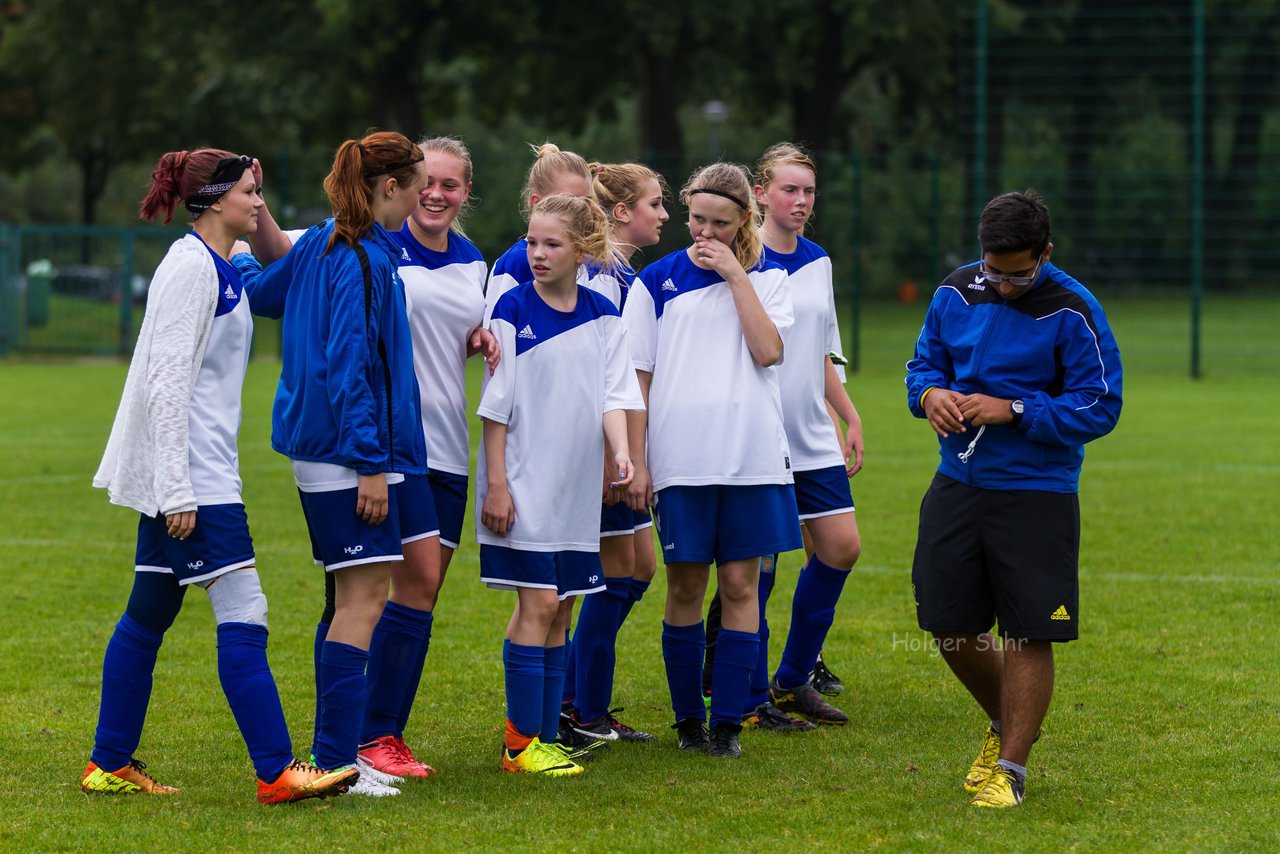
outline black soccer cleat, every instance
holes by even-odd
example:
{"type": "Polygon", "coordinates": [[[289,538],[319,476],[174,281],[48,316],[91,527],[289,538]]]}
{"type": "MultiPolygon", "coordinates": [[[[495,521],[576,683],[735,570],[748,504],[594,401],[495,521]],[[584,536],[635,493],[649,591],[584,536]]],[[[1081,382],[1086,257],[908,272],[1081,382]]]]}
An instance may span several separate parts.
{"type": "Polygon", "coordinates": [[[829,670],[820,652],[817,660],[812,679],[812,683],[818,692],[829,697],[837,697],[845,690],[845,686],[841,679],[829,670]]]}
{"type": "Polygon", "coordinates": [[[709,756],[728,758],[739,758],[742,754],[740,743],[741,726],[722,722],[710,730],[707,751],[709,756]]]}
{"type": "Polygon", "coordinates": [[[680,750],[685,751],[690,750],[707,751],[709,742],[709,732],[706,724],[703,720],[696,718],[687,718],[677,722],[671,727],[677,730],[678,744],[680,750]]]}
{"type": "Polygon", "coordinates": [[[769,686],[770,700],[782,711],[797,714],[817,724],[824,725],[844,725],[850,719],[844,712],[830,704],[813,686],[811,680],[793,688],[784,689],[779,685],[775,676],[769,686]]]}

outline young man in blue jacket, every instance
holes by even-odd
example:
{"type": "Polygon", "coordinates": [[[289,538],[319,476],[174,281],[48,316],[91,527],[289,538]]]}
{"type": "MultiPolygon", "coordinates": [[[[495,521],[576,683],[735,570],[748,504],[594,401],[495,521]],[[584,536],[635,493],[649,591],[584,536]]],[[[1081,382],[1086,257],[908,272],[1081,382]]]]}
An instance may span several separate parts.
{"type": "Polygon", "coordinates": [[[1052,644],[1078,638],[1079,475],[1084,444],[1113,430],[1121,411],[1121,366],[1118,348],[1100,304],[1084,286],[1051,264],[1050,215],[1040,195],[1030,191],[1000,195],[987,203],[978,225],[982,260],[955,270],[936,290],[907,370],[908,405],[914,415],[927,420],[940,439],[940,465],[922,503],[912,577],[919,626],[932,634],[942,657],[992,720],[982,747],[963,784],[977,807],[1013,807],[1024,800],[1027,759],[1051,700],[1054,676],[1052,644]],[[997,622],[1002,644],[989,632],[997,622]]]}

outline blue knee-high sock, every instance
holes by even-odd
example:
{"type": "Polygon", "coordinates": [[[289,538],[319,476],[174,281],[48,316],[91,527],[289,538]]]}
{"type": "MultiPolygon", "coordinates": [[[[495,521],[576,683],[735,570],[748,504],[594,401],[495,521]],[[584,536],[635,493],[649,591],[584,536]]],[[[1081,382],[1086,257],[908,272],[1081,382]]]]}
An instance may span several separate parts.
{"type": "Polygon", "coordinates": [[[566,675],[566,645],[544,648],[544,660],[543,695],[541,717],[541,740],[550,743],[558,738],[561,703],[566,675]]]}
{"type": "MultiPolygon", "coordinates": [[[[577,679],[576,652],[579,632],[581,631],[581,615],[578,624],[574,629],[572,637],[566,640],[564,647],[566,651],[566,673],[560,700],[562,704],[571,704],[575,701],[577,679]]],[[[589,601],[594,595],[586,597],[589,601]]]]}
{"type": "Polygon", "coordinates": [[[321,655],[320,681],[321,691],[321,717],[317,725],[315,756],[317,764],[323,768],[335,769],[355,763],[361,724],[367,693],[365,670],[369,656],[368,652],[353,646],[333,641],[325,641],[321,655]]]}
{"type": "Polygon", "coordinates": [[[630,601],[630,578],[605,578],[606,590],[586,597],[581,607],[574,645],[577,679],[575,706],[580,721],[586,722],[593,721],[607,713],[611,702],[616,660],[616,644],[618,632],[621,626],[623,605],[630,601]]]}
{"type": "Polygon", "coordinates": [[[757,660],[751,675],[747,698],[744,708],[744,716],[753,713],[757,707],[768,700],[768,690],[770,675],[768,663],[768,647],[770,632],[767,616],[767,604],[774,585],[776,565],[771,562],[766,570],[763,563],[770,559],[766,558],[762,560],[762,570],[758,587],[759,622],[757,660]]]}
{"type": "Polygon", "coordinates": [[[793,599],[791,624],[779,667],[775,676],[780,687],[788,688],[796,687],[809,679],[833,622],[837,602],[850,572],[827,565],[813,555],[800,575],[793,599]]]}
{"type": "Polygon", "coordinates": [[[362,744],[387,735],[399,737],[402,733],[395,728],[404,708],[409,680],[422,674],[413,673],[429,613],[392,601],[388,601],[371,637],[367,670],[367,698],[360,735],[362,744]]]}
{"type": "Polygon", "coordinates": [[[630,581],[630,596],[628,600],[623,603],[620,620],[621,623],[625,623],[634,605],[640,601],[649,588],[651,582],[647,581],[642,581],[633,577],[630,581]]]}
{"type": "Polygon", "coordinates": [[[417,694],[429,649],[433,625],[433,611],[423,611],[425,619],[422,625],[423,632],[413,664],[410,669],[410,674],[400,712],[396,722],[396,730],[402,737],[417,694]]]}
{"type": "Polygon", "coordinates": [[[718,638],[713,669],[713,681],[710,723],[713,727],[721,723],[740,725],[743,717],[742,712],[749,689],[752,672],[756,668],[759,640],[757,633],[731,630],[722,627],[718,638]]]}
{"type": "Polygon", "coordinates": [[[313,738],[310,753],[315,756],[320,721],[322,716],[321,663],[321,657],[323,646],[327,637],[330,624],[323,620],[317,624],[314,639],[313,656],[315,691],[315,712],[313,720],[313,738]]]}
{"type": "Polygon", "coordinates": [[[103,667],[103,681],[98,723],[91,760],[105,771],[116,771],[128,764],[138,746],[151,694],[153,673],[159,649],[163,640],[163,633],[146,628],[124,613],[118,622],[106,649],[103,667]]]}
{"type": "Polygon", "coordinates": [[[701,691],[701,678],[702,660],[706,642],[705,628],[702,622],[687,626],[674,626],[663,621],[662,649],[673,710],[677,722],[690,718],[706,721],[706,710],[701,691]]]}
{"type": "Polygon", "coordinates": [[[532,737],[539,735],[542,727],[543,705],[545,648],[541,646],[529,646],[512,643],[509,639],[503,642],[503,656],[507,710],[507,718],[521,735],[532,737]]]}
{"type": "Polygon", "coordinates": [[[276,685],[268,664],[267,653],[268,630],[263,626],[245,623],[230,622],[217,625],[218,668],[221,685],[244,739],[259,779],[269,782],[275,780],[293,758],[290,737],[276,685]]]}

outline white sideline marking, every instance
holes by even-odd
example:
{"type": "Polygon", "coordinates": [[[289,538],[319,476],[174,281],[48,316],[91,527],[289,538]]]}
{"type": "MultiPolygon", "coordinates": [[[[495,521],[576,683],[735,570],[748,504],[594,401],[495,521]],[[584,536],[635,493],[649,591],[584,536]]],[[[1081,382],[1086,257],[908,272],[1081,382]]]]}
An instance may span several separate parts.
{"type": "MultiPolygon", "coordinates": [[[[1280,586],[1280,577],[1243,575],[1239,576],[1198,574],[1192,575],[1162,575],[1143,573],[1090,572],[1087,568],[1082,568],[1081,576],[1084,581],[1095,579],[1107,581],[1138,582],[1145,584],[1167,582],[1197,584],[1240,584],[1266,586],[1280,586]]],[[[854,578],[849,583],[853,583],[859,573],[910,575],[910,567],[893,567],[881,565],[868,565],[856,564],[852,571],[854,578]]]]}

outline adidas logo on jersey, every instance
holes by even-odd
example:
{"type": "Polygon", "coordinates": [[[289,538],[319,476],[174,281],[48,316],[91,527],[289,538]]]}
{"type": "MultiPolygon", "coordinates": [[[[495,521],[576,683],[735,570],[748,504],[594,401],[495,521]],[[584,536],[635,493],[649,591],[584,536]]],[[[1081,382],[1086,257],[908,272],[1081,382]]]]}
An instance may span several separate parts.
{"type": "Polygon", "coordinates": [[[230,284],[228,284],[224,292],[225,297],[230,300],[233,300],[238,298],[237,294],[230,284]]]}
{"type": "Polygon", "coordinates": [[[1069,621],[1071,618],[1064,605],[1060,605],[1051,615],[1050,619],[1057,621],[1069,621]]]}
{"type": "Polygon", "coordinates": [[[968,288],[980,291],[985,291],[986,287],[983,276],[980,275],[975,277],[974,281],[968,285],[968,288]]]}
{"type": "Polygon", "coordinates": [[[537,337],[531,328],[531,325],[526,325],[523,329],[518,332],[517,337],[522,339],[537,340],[537,337]]]}
{"type": "Polygon", "coordinates": [[[409,253],[407,252],[407,248],[402,248],[402,261],[410,261],[411,259],[409,253]]]}
{"type": "Polygon", "coordinates": [[[344,547],[344,553],[351,555],[357,555],[363,551],[363,545],[357,545],[353,547],[344,547]]]}
{"type": "Polygon", "coordinates": [[[678,289],[671,280],[665,280],[660,289],[663,291],[677,292],[678,289]]]}

